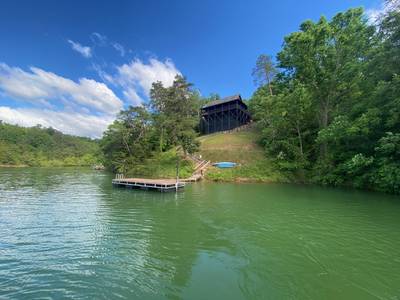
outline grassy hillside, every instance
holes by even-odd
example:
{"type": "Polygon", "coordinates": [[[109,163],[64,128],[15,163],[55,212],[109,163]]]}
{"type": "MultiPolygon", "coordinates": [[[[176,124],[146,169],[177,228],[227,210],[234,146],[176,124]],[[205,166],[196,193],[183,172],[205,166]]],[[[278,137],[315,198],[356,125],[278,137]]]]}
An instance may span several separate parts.
{"type": "Polygon", "coordinates": [[[262,148],[258,143],[260,134],[255,128],[251,128],[239,132],[223,133],[219,133],[203,136],[198,139],[201,143],[200,152],[203,158],[213,162],[224,161],[232,161],[240,164],[239,166],[229,169],[221,169],[213,167],[209,168],[206,174],[206,178],[210,180],[223,181],[257,181],[268,182],[285,181],[284,177],[274,166],[271,161],[266,158],[265,153],[262,148]]]}
{"type": "MultiPolygon", "coordinates": [[[[203,136],[198,138],[201,144],[199,154],[201,154],[203,159],[209,160],[213,162],[224,161],[238,162],[239,166],[229,169],[222,169],[211,167],[206,171],[206,179],[216,181],[252,181],[269,182],[286,181],[285,178],[266,157],[262,147],[258,143],[260,133],[254,129],[248,129],[240,132],[224,133],[220,133],[203,136]]],[[[135,166],[124,172],[126,176],[131,177],[158,178],[175,178],[176,174],[176,150],[171,150],[166,152],[154,154],[152,158],[147,159],[141,164],[135,164],[135,166]]],[[[191,176],[194,166],[192,162],[187,160],[182,160],[180,167],[180,178],[187,178],[191,176]]]]}
{"type": "Polygon", "coordinates": [[[51,128],[43,128],[39,126],[28,128],[8,124],[0,122],[0,165],[5,166],[87,166],[98,162],[100,154],[99,147],[97,142],[88,138],[73,136],[64,134],[51,128]]]}
{"type": "MultiPolygon", "coordinates": [[[[158,153],[147,159],[141,164],[135,164],[135,166],[125,172],[125,176],[130,177],[157,178],[176,178],[176,171],[177,155],[176,151],[173,149],[163,153],[158,153]]],[[[181,159],[180,163],[179,174],[180,178],[189,178],[192,174],[194,170],[192,161],[186,160],[181,159]]]]}

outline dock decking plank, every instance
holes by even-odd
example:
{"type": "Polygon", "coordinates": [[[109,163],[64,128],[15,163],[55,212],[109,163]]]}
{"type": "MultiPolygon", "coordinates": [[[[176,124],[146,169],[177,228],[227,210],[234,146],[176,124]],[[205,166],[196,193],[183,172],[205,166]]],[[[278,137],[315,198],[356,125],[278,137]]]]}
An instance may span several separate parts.
{"type": "Polygon", "coordinates": [[[163,191],[174,190],[178,188],[183,188],[185,185],[185,183],[179,181],[178,183],[173,179],[154,179],[134,178],[120,178],[112,180],[113,185],[129,187],[135,188],[133,187],[144,189],[151,189],[163,191]]]}

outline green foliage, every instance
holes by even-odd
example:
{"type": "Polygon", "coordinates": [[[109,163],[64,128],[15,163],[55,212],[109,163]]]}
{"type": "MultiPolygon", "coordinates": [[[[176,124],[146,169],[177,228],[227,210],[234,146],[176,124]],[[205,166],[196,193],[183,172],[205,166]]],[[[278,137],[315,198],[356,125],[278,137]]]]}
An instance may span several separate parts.
{"type": "Polygon", "coordinates": [[[194,170],[194,167],[191,161],[187,160],[181,160],[178,153],[174,149],[162,153],[158,152],[154,152],[152,156],[146,159],[131,166],[125,175],[134,177],[136,176],[148,178],[175,178],[176,174],[176,168],[177,160],[180,160],[179,165],[179,174],[180,178],[189,178],[192,174],[194,170]]]}
{"type": "Polygon", "coordinates": [[[308,127],[312,121],[310,117],[311,103],[311,98],[306,88],[296,80],[280,89],[279,93],[273,96],[261,92],[252,99],[250,107],[253,112],[254,117],[262,131],[264,136],[263,143],[267,152],[272,155],[277,159],[277,163],[284,169],[289,170],[293,170],[304,167],[307,160],[307,154],[304,150],[304,144],[309,137],[308,127]]]}
{"type": "Polygon", "coordinates": [[[153,83],[150,93],[150,107],[153,115],[154,125],[160,136],[160,150],[173,146],[180,146],[185,153],[192,153],[198,148],[198,144],[195,142],[196,134],[194,130],[199,121],[198,115],[199,107],[197,94],[190,89],[192,85],[186,82],[185,78],[177,75],[172,86],[167,88],[163,86],[161,82],[157,82],[153,83]]]}
{"type": "Polygon", "coordinates": [[[97,141],[88,138],[66,135],[51,128],[43,128],[39,126],[28,128],[8,124],[0,122],[0,165],[7,165],[48,166],[87,166],[95,164],[99,162],[101,157],[97,141]]]}
{"type": "Polygon", "coordinates": [[[362,9],[351,9],[333,17],[330,21],[323,17],[317,22],[307,21],[300,25],[300,31],[291,34],[286,37],[282,51],[278,54],[277,59],[281,72],[277,74],[273,83],[276,91],[272,97],[266,86],[260,87],[254,94],[250,102],[250,108],[257,123],[263,134],[263,144],[268,155],[272,157],[281,169],[294,174],[308,174],[308,180],[324,184],[337,185],[345,185],[394,193],[399,193],[400,158],[398,153],[400,122],[400,48],[400,12],[396,9],[384,15],[378,25],[372,26],[366,22],[362,9]]]}
{"type": "Polygon", "coordinates": [[[269,92],[271,96],[273,95],[272,84],[273,79],[277,72],[276,68],[275,67],[271,56],[263,54],[262,54],[256,59],[256,64],[252,72],[253,77],[255,85],[262,86],[267,85],[269,89],[269,92]]]}
{"type": "Polygon", "coordinates": [[[383,137],[379,140],[378,145],[375,149],[376,153],[376,167],[372,176],[372,180],[376,185],[378,190],[394,193],[400,193],[400,134],[394,134],[390,132],[383,137]]]}
{"type": "Polygon", "coordinates": [[[104,154],[106,167],[108,167],[117,172],[127,173],[128,166],[134,165],[144,160],[154,148],[153,136],[154,130],[151,123],[151,116],[144,107],[129,107],[126,111],[121,111],[114,123],[110,125],[104,134],[100,144],[104,154]]]}
{"type": "Polygon", "coordinates": [[[161,82],[154,82],[150,93],[150,104],[146,107],[130,107],[126,110],[120,112],[113,124],[109,126],[100,143],[105,159],[106,166],[114,171],[133,176],[158,177],[176,177],[176,163],[180,164],[180,176],[191,177],[192,165],[187,161],[177,162],[181,155],[176,154],[175,149],[181,149],[184,154],[196,152],[200,144],[196,140],[197,134],[195,130],[199,122],[198,113],[201,101],[198,93],[191,89],[191,84],[187,83],[185,78],[177,75],[171,87],[164,87],[161,82]]]}

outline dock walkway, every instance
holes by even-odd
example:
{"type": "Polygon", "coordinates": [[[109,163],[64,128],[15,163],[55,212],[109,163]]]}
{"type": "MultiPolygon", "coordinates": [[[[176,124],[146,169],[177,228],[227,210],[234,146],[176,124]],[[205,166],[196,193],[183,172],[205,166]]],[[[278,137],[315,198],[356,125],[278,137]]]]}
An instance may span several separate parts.
{"type": "Polygon", "coordinates": [[[141,189],[149,190],[166,191],[170,191],[177,190],[184,187],[186,183],[179,181],[178,182],[174,179],[154,179],[132,178],[125,178],[119,176],[111,181],[113,185],[123,187],[141,189]]]}

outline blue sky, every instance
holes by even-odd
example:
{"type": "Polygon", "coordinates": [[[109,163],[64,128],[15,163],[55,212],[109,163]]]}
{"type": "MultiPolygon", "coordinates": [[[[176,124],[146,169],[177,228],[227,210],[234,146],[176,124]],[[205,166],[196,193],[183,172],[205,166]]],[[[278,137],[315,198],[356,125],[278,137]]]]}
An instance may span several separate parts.
{"type": "Polygon", "coordinates": [[[246,98],[250,97],[255,88],[251,77],[251,70],[258,55],[262,53],[274,55],[280,50],[284,36],[298,29],[301,22],[307,19],[317,20],[322,14],[330,18],[336,13],[352,7],[363,6],[370,15],[381,8],[381,0],[303,1],[234,1],[230,0],[172,1],[26,1],[13,0],[0,2],[0,118],[6,122],[29,126],[40,124],[53,127],[67,133],[95,137],[99,137],[108,124],[114,119],[118,110],[129,105],[138,105],[146,101],[152,80],[161,80],[167,85],[171,83],[175,74],[183,74],[199,89],[202,95],[217,93],[223,96],[239,93],[246,98]]]}

